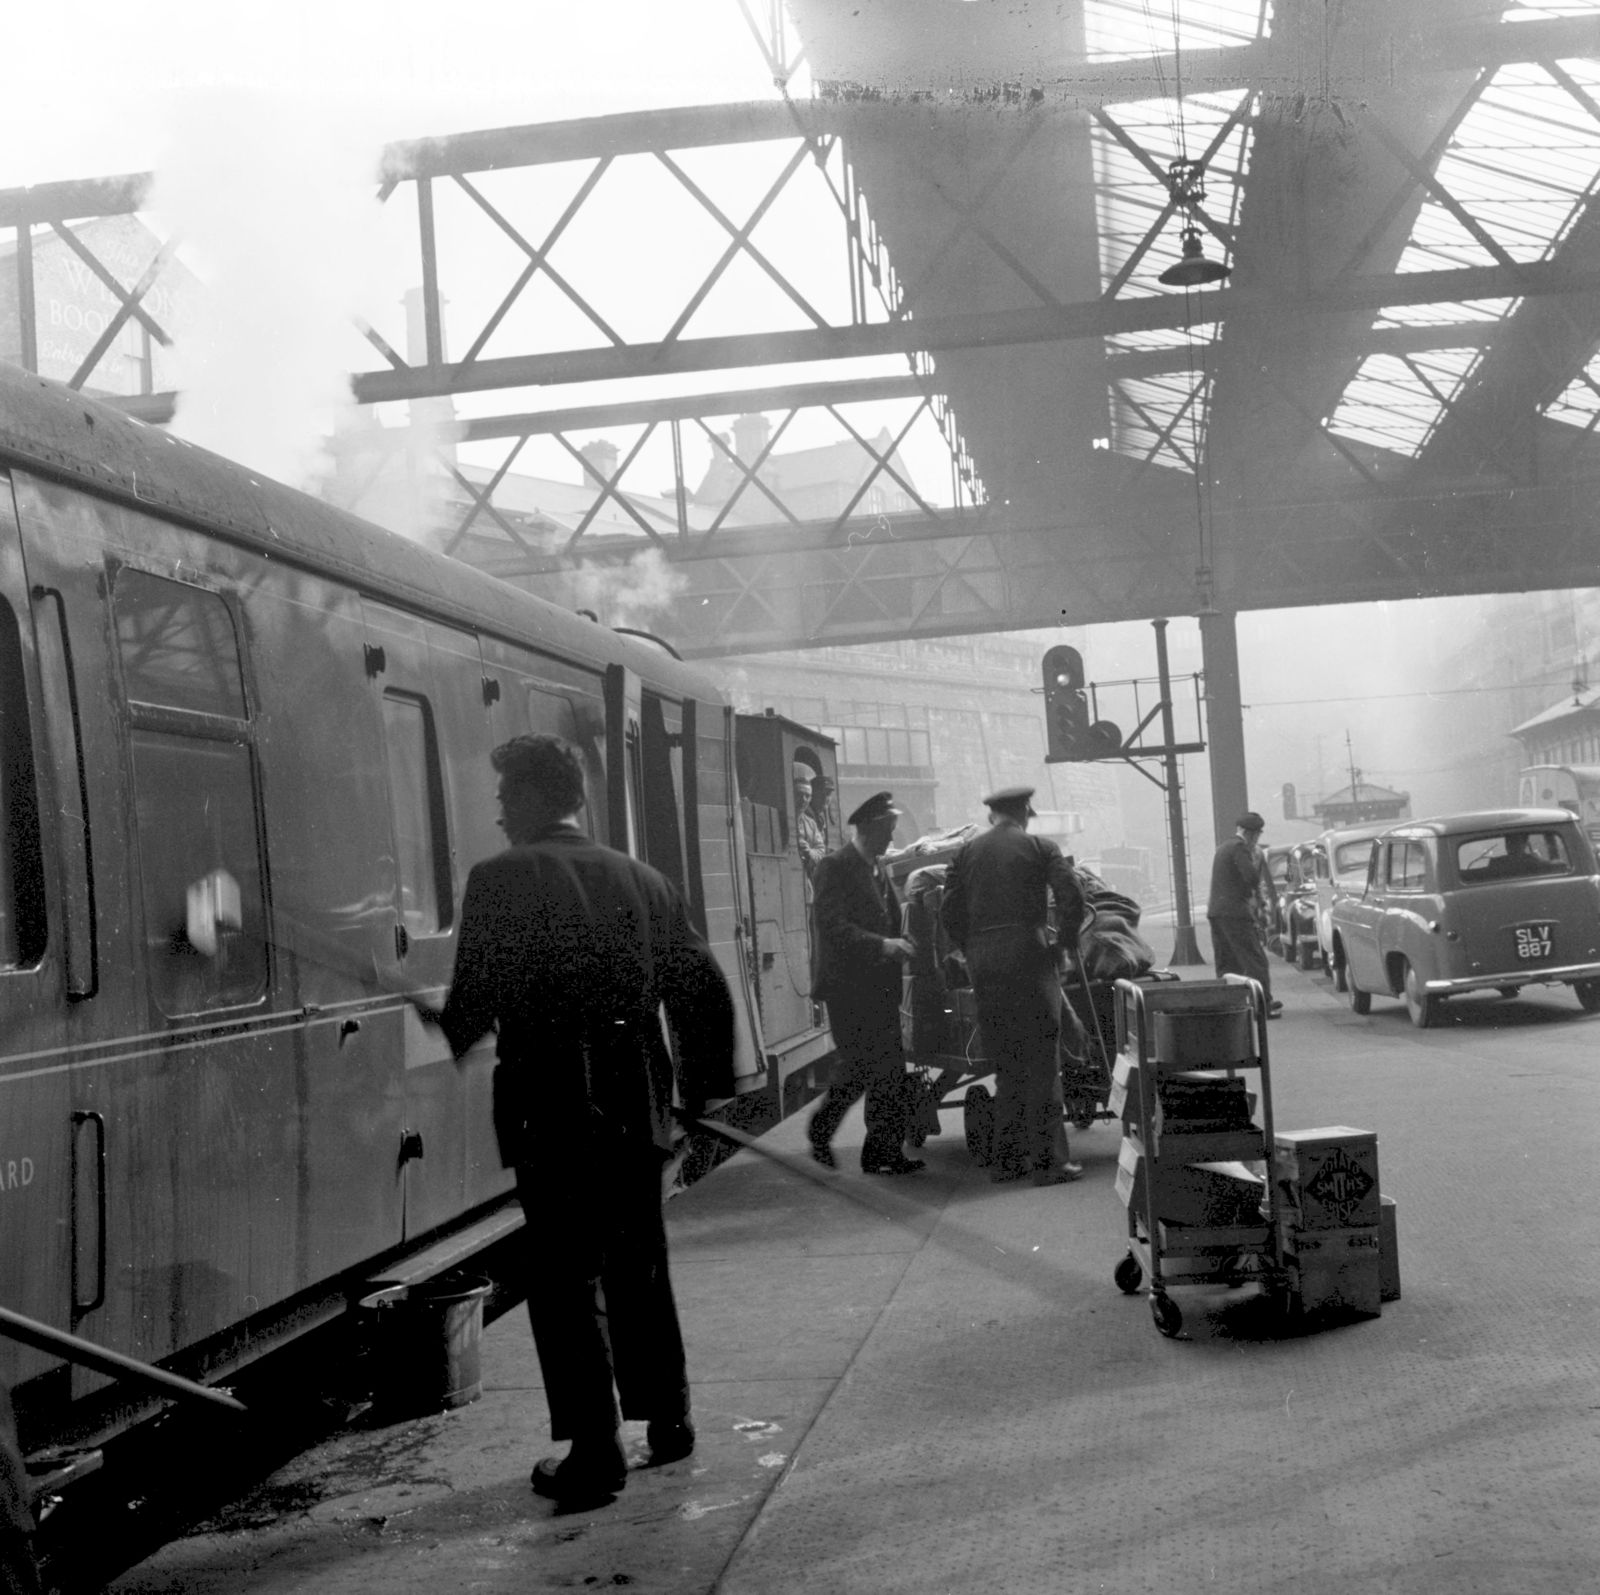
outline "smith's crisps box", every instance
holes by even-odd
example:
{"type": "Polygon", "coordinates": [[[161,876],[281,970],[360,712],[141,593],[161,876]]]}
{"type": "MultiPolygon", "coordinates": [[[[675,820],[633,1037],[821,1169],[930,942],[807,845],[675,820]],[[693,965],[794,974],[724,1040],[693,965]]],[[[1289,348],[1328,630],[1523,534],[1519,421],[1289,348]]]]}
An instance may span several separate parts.
{"type": "Polygon", "coordinates": [[[1273,1154],[1273,1170],[1290,1220],[1303,1229],[1337,1229],[1376,1226],[1380,1219],[1380,1195],[1376,1134],[1343,1125],[1276,1133],[1273,1154]]]}
{"type": "MultiPolygon", "coordinates": [[[[1264,1182],[1241,1163],[1231,1162],[1186,1165],[1160,1161],[1157,1166],[1156,1217],[1167,1222],[1200,1226],[1231,1227],[1258,1224],[1264,1182]]],[[[1131,1141],[1123,1139],[1115,1188],[1123,1204],[1143,1213],[1148,1163],[1131,1141]]]]}
{"type": "Polygon", "coordinates": [[[1381,1312],[1382,1288],[1381,1244],[1377,1225],[1347,1228],[1306,1230],[1291,1226],[1284,1232],[1284,1255],[1293,1307],[1300,1314],[1339,1313],[1347,1312],[1375,1316],[1381,1312]]]}

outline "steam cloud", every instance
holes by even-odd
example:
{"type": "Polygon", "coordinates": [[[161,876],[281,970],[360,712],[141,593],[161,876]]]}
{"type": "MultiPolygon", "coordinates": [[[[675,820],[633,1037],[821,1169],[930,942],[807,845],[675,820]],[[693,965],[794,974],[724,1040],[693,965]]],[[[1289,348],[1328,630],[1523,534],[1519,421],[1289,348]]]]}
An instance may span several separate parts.
{"type": "Polygon", "coordinates": [[[351,406],[348,370],[352,318],[377,261],[377,216],[373,185],[379,150],[352,134],[327,110],[230,88],[197,92],[175,119],[170,156],[158,168],[150,206],[183,241],[183,252],[209,286],[176,348],[179,398],[171,431],[292,486],[309,486],[318,474],[326,436],[340,413],[351,406]]]}
{"type": "Polygon", "coordinates": [[[652,548],[641,552],[622,565],[584,564],[565,578],[573,607],[592,609],[606,625],[634,625],[670,608],[675,598],[687,588],[687,578],[671,566],[660,550],[652,548]]]}

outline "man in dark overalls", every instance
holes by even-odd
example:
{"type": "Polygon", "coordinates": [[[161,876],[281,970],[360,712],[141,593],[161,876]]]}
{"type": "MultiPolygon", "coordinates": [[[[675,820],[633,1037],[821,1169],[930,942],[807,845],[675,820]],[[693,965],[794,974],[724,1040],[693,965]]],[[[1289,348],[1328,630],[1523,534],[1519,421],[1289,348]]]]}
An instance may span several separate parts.
{"type": "Polygon", "coordinates": [[[1261,983],[1268,1019],[1280,1016],[1283,1004],[1272,997],[1270,971],[1261,926],[1268,884],[1263,857],[1258,845],[1265,823],[1261,815],[1252,811],[1239,816],[1235,836],[1222,844],[1215,853],[1207,911],[1217,977],[1232,973],[1248,976],[1261,983]]]}
{"type": "Polygon", "coordinates": [[[647,1420],[651,1463],[678,1460],[694,1448],[684,1350],[668,1272],[660,1177],[672,1150],[673,1064],[659,1018],[663,1005],[677,1042],[677,1083],[683,1110],[692,1119],[733,1091],[733,1007],[726,983],[673,886],[655,870],[590,839],[578,825],[584,794],[582,757],[557,736],[519,736],[493,752],[508,850],[473,867],[465,890],[453,983],[440,1022],[458,1059],[494,1024],[499,1026],[493,1114],[503,1163],[516,1169],[530,1254],[529,1308],[555,1439],[573,1441],[567,1458],[544,1458],[533,1471],[533,1490],[571,1507],[608,1501],[626,1481],[614,1383],[624,1418],[647,1420]]]}
{"type": "Polygon", "coordinates": [[[907,1078],[901,1034],[902,966],[911,958],[911,944],[901,936],[901,906],[896,890],[880,862],[892,839],[899,813],[889,792],[879,792],[857,808],[847,822],[856,829],[852,842],[821,859],[814,879],[818,956],[812,996],[825,1003],[837,1054],[834,1081],[807,1128],[814,1159],[829,1169],[836,1166],[830,1143],[848,1109],[865,1094],[866,1135],[860,1160],[863,1172],[890,1175],[913,1173],[925,1165],[906,1156],[903,1149],[908,1117],[907,1078]]]}
{"type": "Polygon", "coordinates": [[[949,868],[940,919],[953,942],[963,950],[971,974],[986,1058],[996,1068],[997,1094],[992,1179],[999,1182],[1029,1177],[1036,1186],[1061,1184],[1081,1177],[1081,1166],[1069,1162],[1058,1046],[1062,1012],[1059,960],[1078,937],[1085,905],[1070,865],[1052,840],[1027,834],[1033,787],[1014,787],[998,791],[983,799],[991,811],[991,828],[964,844],[949,868]],[[1053,940],[1048,928],[1047,895],[1055,899],[1058,929],[1053,940]]]}

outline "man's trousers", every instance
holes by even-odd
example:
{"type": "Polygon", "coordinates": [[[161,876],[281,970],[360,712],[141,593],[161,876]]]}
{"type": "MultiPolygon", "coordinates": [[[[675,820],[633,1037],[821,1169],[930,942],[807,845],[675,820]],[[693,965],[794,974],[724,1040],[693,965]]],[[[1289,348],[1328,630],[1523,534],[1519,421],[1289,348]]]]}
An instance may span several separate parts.
{"type": "Polygon", "coordinates": [[[1208,924],[1212,940],[1214,963],[1218,978],[1229,973],[1245,975],[1258,981],[1262,985],[1264,1001],[1270,1003],[1272,999],[1269,965],[1260,930],[1254,919],[1208,917],[1208,924]]]}
{"type": "Polygon", "coordinates": [[[588,1440],[612,1436],[618,1427],[617,1394],[623,1418],[673,1424],[689,1418],[689,1392],[683,1343],[669,1276],[661,1190],[663,1155],[653,1149],[565,1172],[537,1166],[517,1167],[518,1193],[527,1217],[528,1305],[551,1418],[552,1439],[588,1440]]]}
{"type": "Polygon", "coordinates": [[[882,985],[836,993],[826,1000],[828,1019],[837,1053],[833,1080],[808,1129],[813,1144],[826,1145],[831,1141],[848,1109],[865,1094],[866,1135],[862,1151],[863,1166],[893,1161],[900,1155],[907,1128],[908,1103],[898,990],[882,985]]]}
{"type": "Polygon", "coordinates": [[[1042,1172],[1058,1169],[1069,1160],[1059,1054],[1062,995],[1052,966],[1049,971],[1017,979],[974,978],[974,989],[986,1060],[996,1069],[998,1091],[992,1159],[998,1173],[1042,1172]]]}

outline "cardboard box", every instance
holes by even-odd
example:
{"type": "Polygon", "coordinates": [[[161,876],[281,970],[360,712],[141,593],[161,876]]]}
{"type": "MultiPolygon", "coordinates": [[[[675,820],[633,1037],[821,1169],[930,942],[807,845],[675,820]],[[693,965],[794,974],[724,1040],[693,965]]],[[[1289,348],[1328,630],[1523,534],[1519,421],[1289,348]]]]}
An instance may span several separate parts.
{"type": "Polygon", "coordinates": [[[1401,1285],[1398,1253],[1396,1204],[1392,1198],[1383,1195],[1381,1199],[1379,1231],[1380,1258],[1380,1300],[1385,1301],[1399,1300],[1401,1296],[1401,1285]]]}
{"type": "MultiPolygon", "coordinates": [[[[1206,1227],[1232,1227],[1258,1224],[1264,1182],[1241,1163],[1206,1163],[1187,1165],[1162,1162],[1157,1164],[1156,1218],[1163,1221],[1206,1227]]],[[[1145,1183],[1149,1165],[1132,1141],[1123,1139],[1115,1185],[1124,1206],[1133,1206],[1141,1215],[1145,1209],[1145,1183]]]]}
{"type": "Polygon", "coordinates": [[[1344,1125],[1276,1133],[1273,1154],[1273,1169],[1289,1219],[1303,1230],[1376,1227],[1380,1218],[1380,1201],[1377,1135],[1344,1125]]]}
{"type": "Polygon", "coordinates": [[[1382,1293],[1379,1226],[1307,1230],[1290,1225],[1284,1231],[1284,1259],[1288,1274],[1292,1310],[1300,1314],[1347,1313],[1376,1316],[1381,1312],[1382,1293]]]}
{"type": "Polygon", "coordinates": [[[1124,1129],[1136,1128],[1139,1121],[1139,1066],[1133,1058],[1124,1054],[1119,1056],[1113,1068],[1112,1082],[1107,1101],[1108,1110],[1121,1118],[1124,1129]]]}

